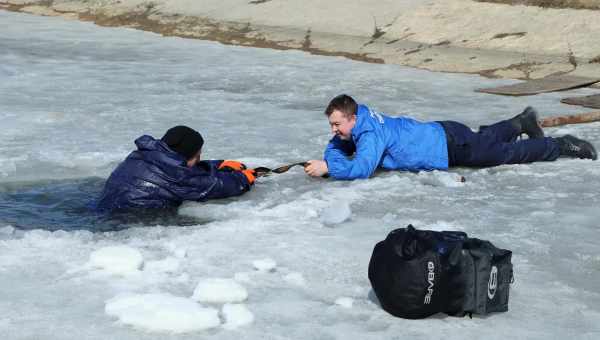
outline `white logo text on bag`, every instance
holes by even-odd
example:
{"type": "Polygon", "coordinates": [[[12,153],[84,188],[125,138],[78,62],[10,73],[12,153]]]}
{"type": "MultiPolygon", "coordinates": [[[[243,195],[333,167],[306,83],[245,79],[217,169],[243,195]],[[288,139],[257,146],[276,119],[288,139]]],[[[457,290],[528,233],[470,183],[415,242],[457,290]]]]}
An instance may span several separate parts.
{"type": "Polygon", "coordinates": [[[488,283],[488,290],[487,295],[490,300],[494,298],[497,288],[497,276],[498,270],[496,266],[492,266],[488,283]]]}
{"type": "Polygon", "coordinates": [[[435,267],[433,262],[429,261],[427,265],[428,273],[427,275],[428,287],[426,295],[425,294],[424,304],[429,304],[431,301],[432,295],[434,291],[433,286],[434,288],[435,272],[435,267]]]}

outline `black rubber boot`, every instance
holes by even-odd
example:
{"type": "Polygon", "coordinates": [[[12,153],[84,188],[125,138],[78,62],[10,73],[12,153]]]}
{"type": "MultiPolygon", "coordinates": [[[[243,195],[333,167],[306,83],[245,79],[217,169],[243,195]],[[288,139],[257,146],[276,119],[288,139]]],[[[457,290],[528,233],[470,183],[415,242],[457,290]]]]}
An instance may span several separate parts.
{"type": "Polygon", "coordinates": [[[542,128],[540,124],[539,124],[537,111],[528,105],[522,113],[510,119],[511,123],[521,132],[519,133],[525,133],[531,139],[535,139],[544,138],[544,133],[542,128]]]}
{"type": "Polygon", "coordinates": [[[565,156],[576,158],[584,159],[588,159],[597,160],[597,152],[592,144],[584,140],[575,137],[571,135],[565,135],[565,136],[556,138],[559,145],[560,155],[565,156]]]}

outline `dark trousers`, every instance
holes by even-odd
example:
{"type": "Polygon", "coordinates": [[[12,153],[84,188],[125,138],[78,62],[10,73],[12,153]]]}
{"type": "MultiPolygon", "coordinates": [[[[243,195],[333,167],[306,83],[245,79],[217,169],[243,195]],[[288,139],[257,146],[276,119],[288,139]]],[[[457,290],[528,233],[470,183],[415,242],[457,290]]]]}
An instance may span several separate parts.
{"type": "Polygon", "coordinates": [[[509,121],[505,120],[489,126],[482,126],[476,134],[468,127],[460,123],[452,121],[443,121],[439,122],[445,130],[448,146],[449,166],[489,167],[504,164],[511,164],[526,163],[538,161],[552,161],[558,158],[560,153],[558,144],[555,139],[548,137],[537,139],[516,140],[520,133],[509,121]]]}

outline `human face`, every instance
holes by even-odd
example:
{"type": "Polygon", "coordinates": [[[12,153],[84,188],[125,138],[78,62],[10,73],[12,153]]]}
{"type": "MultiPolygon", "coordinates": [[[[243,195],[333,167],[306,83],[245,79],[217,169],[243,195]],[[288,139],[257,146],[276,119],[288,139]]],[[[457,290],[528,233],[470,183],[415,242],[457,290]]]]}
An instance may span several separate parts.
{"type": "Polygon", "coordinates": [[[187,165],[190,169],[191,168],[197,165],[200,161],[201,155],[201,151],[199,150],[192,158],[187,161],[187,165]]]}
{"type": "Polygon", "coordinates": [[[338,110],[334,110],[328,118],[332,133],[337,136],[338,136],[343,140],[352,140],[351,131],[354,126],[356,122],[356,115],[353,115],[349,118],[342,112],[338,110]]]}

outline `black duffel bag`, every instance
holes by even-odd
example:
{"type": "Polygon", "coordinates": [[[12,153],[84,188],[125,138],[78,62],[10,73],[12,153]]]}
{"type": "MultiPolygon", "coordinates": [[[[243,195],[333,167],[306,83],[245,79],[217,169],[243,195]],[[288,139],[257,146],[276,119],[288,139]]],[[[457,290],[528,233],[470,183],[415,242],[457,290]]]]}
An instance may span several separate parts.
{"type": "Polygon", "coordinates": [[[369,279],[383,309],[396,316],[411,319],[420,319],[441,312],[451,315],[462,316],[466,314],[486,314],[492,312],[503,312],[508,310],[509,287],[513,280],[511,257],[512,251],[497,248],[490,242],[468,237],[465,232],[417,230],[409,224],[408,228],[394,229],[386,238],[375,246],[369,265],[369,279]]]}

